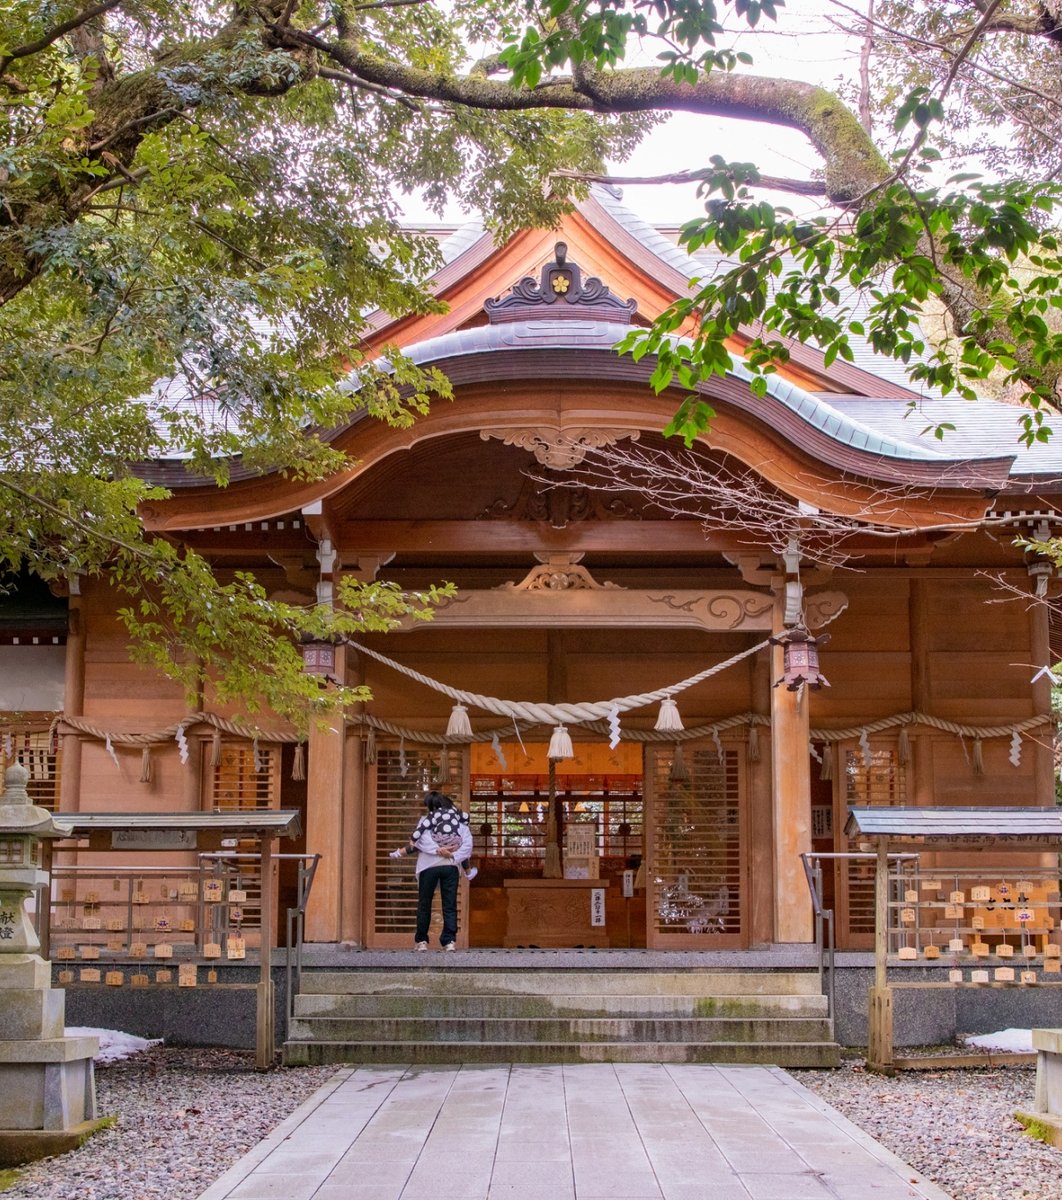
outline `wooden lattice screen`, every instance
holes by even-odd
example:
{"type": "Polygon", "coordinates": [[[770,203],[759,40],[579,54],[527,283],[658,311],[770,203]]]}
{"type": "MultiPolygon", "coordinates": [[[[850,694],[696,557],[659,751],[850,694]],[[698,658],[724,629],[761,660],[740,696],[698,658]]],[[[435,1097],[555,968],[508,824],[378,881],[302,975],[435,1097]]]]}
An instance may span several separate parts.
{"type": "Polygon", "coordinates": [[[61,773],[61,755],[56,741],[48,728],[34,729],[7,727],[0,732],[0,794],[3,790],[3,775],[9,765],[18,760],[28,771],[27,791],[33,803],[50,811],[58,811],[61,773]]]}
{"type": "Polygon", "coordinates": [[[651,810],[648,816],[648,890],[650,947],[662,948],[686,946],[740,947],[743,943],[746,878],[743,791],[743,756],[737,748],[685,745],[682,750],[688,779],[674,769],[673,751],[654,749],[650,756],[652,792],[651,810]]]}
{"type": "Polygon", "coordinates": [[[216,809],[259,809],[280,807],[280,747],[275,745],[254,747],[252,743],[237,743],[223,742],[217,765],[210,766],[210,748],[208,743],[204,755],[207,774],[207,805],[216,809]]]}
{"type": "MultiPolygon", "coordinates": [[[[859,745],[844,745],[839,749],[839,764],[842,770],[839,793],[842,810],[834,828],[843,829],[848,806],[889,806],[906,804],[906,773],[899,762],[896,746],[871,742],[869,756],[859,745]]],[[[839,941],[850,948],[872,948],[875,918],[875,863],[869,860],[840,860],[837,865],[837,880],[840,905],[839,941]]],[[[857,850],[839,835],[838,850],[857,850]]]]}
{"type": "MultiPolygon", "coordinates": [[[[407,748],[380,747],[377,753],[375,799],[371,814],[369,843],[372,853],[369,893],[372,903],[369,925],[369,945],[381,948],[412,948],[415,927],[417,892],[414,857],[389,858],[390,851],[408,843],[409,835],[424,812],[423,795],[434,787],[458,799],[468,793],[464,780],[464,754],[459,748],[442,751],[419,747],[407,748]],[[438,783],[440,753],[447,753],[449,760],[449,780],[438,783]]],[[[458,896],[459,931],[458,946],[467,946],[467,886],[461,885],[458,896]]],[[[440,904],[436,896],[432,924],[429,935],[431,946],[437,947],[441,923],[440,904]]]]}

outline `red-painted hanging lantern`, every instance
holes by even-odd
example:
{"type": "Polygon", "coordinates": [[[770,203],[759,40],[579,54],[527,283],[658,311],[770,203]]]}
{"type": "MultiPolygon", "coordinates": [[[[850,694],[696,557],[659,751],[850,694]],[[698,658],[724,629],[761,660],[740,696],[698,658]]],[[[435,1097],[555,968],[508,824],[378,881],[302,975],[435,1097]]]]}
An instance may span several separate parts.
{"type": "Polygon", "coordinates": [[[795,691],[804,686],[814,690],[830,686],[819,668],[818,647],[829,641],[830,634],[817,639],[809,634],[803,627],[797,626],[787,631],[779,637],[770,639],[771,644],[783,646],[783,676],[775,683],[775,687],[785,684],[788,690],[795,691]]]}
{"type": "Polygon", "coordinates": [[[333,676],[335,671],[335,646],[329,642],[312,640],[305,642],[301,645],[303,668],[306,673],[327,676],[333,676]]]}

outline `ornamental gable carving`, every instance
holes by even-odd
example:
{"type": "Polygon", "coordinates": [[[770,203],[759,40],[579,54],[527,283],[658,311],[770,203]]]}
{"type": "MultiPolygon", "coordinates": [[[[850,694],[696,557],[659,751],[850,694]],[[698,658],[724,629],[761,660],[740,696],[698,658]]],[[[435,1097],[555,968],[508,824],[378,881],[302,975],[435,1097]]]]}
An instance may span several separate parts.
{"type": "Polygon", "coordinates": [[[567,317],[629,324],[638,304],[634,299],[620,300],[598,277],[583,278],[581,268],[567,259],[567,244],[559,241],[555,247],[555,259],[544,265],[538,281],[529,276],[520,280],[504,298],[486,300],[484,307],[491,324],[530,320],[544,316],[554,319],[567,317]]]}

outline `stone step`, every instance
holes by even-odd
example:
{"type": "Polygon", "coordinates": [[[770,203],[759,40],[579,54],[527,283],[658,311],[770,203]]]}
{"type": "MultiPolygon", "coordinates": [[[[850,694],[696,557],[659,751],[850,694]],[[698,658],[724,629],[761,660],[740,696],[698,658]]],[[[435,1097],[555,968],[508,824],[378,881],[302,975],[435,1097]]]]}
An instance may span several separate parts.
{"type": "Polygon", "coordinates": [[[662,1062],[681,1062],[767,1064],[785,1067],[828,1068],[840,1065],[840,1046],[830,1042],[786,1043],[712,1042],[700,1043],[621,1042],[547,1043],[516,1042],[442,1043],[433,1040],[417,1042],[288,1041],[284,1046],[283,1061],[288,1066],[340,1064],[344,1063],[432,1065],[489,1063],[662,1062]]]}
{"type": "Polygon", "coordinates": [[[300,991],[306,994],[482,994],[486,995],[523,994],[668,995],[706,997],[725,997],[820,994],[818,971],[737,971],[694,968],[683,971],[596,970],[592,969],[561,970],[532,968],[484,970],[480,967],[460,968],[459,955],[445,968],[368,968],[343,971],[309,969],[303,972],[300,991]]]}
{"type": "Polygon", "coordinates": [[[481,994],[385,993],[337,994],[302,992],[294,998],[296,1017],[416,1017],[457,1018],[576,1017],[586,1015],[609,1017],[718,1017],[749,1018],[777,1016],[813,1018],[827,1015],[827,999],[821,995],[700,996],[582,993],[485,995],[481,994]]]}
{"type": "Polygon", "coordinates": [[[288,1036],[294,1041],[367,1043],[372,1040],[382,1043],[428,1042],[469,1044],[615,1042],[648,1043],[774,1043],[827,1041],[830,1033],[826,1019],[776,1018],[772,1019],[710,1018],[673,1019],[592,1017],[580,1018],[379,1018],[375,1017],[347,1018],[310,1017],[293,1019],[288,1036]]]}

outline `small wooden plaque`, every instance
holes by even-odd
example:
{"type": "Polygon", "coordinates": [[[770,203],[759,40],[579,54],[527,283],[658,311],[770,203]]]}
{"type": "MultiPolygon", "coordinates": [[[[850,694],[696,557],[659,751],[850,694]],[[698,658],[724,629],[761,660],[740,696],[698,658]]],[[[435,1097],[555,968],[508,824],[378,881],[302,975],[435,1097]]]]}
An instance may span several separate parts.
{"type": "Polygon", "coordinates": [[[56,948],[55,957],[58,960],[71,960],[76,958],[76,949],[72,946],[61,946],[56,948]]]}
{"type": "Polygon", "coordinates": [[[1055,958],[1046,958],[1042,965],[1042,972],[1045,974],[1057,974],[1062,973],[1062,960],[1055,958]]]}
{"type": "Polygon", "coordinates": [[[965,941],[961,938],[951,938],[948,943],[948,950],[952,953],[962,953],[965,949],[965,941]]]}
{"type": "Polygon", "coordinates": [[[98,960],[100,957],[100,947],[95,945],[84,945],[80,947],[80,957],[84,960],[98,960]]]}
{"type": "Polygon", "coordinates": [[[129,953],[131,958],[141,958],[146,957],[147,951],[147,945],[143,942],[133,942],[130,946],[129,953]]]}
{"type": "Polygon", "coordinates": [[[954,890],[949,893],[949,903],[954,904],[963,904],[965,901],[965,895],[964,891],[958,890],[954,890]]]}
{"type": "Polygon", "coordinates": [[[124,919],[120,917],[109,918],[106,923],[107,930],[113,932],[120,932],[124,931],[125,927],[124,919]]]}
{"type": "Polygon", "coordinates": [[[148,987],[150,982],[149,975],[142,973],[133,973],[130,978],[130,985],[135,988],[142,987],[148,987]]]}
{"type": "Polygon", "coordinates": [[[939,959],[941,955],[941,951],[940,947],[934,944],[926,945],[923,951],[925,959],[939,959]]]}
{"type": "Polygon", "coordinates": [[[220,902],[222,898],[222,884],[220,880],[208,880],[203,882],[203,900],[210,903],[220,902]]]}
{"type": "Polygon", "coordinates": [[[900,913],[900,919],[902,924],[914,924],[916,920],[916,914],[914,909],[910,908],[903,908],[900,913]]]}
{"type": "Polygon", "coordinates": [[[997,957],[1004,958],[1012,958],[1014,954],[1014,947],[1007,943],[1001,943],[996,946],[995,951],[997,957]]]}
{"type": "Polygon", "coordinates": [[[106,972],[105,979],[106,986],[122,986],[126,980],[123,971],[114,970],[106,972]]]}
{"type": "Polygon", "coordinates": [[[1020,974],[1020,983],[1023,985],[1037,984],[1037,974],[1035,971],[1027,970],[1023,970],[1020,974]]]}
{"type": "Polygon", "coordinates": [[[897,957],[901,960],[913,960],[917,959],[918,955],[916,948],[907,946],[899,948],[897,957]]]}
{"type": "Polygon", "coordinates": [[[1015,982],[1015,971],[1013,967],[1006,966],[994,968],[994,977],[997,982],[1015,982]]]}
{"type": "Polygon", "coordinates": [[[962,919],[963,911],[959,906],[953,905],[949,905],[945,907],[945,919],[957,921],[962,919]]]}
{"type": "Polygon", "coordinates": [[[172,944],[162,942],[155,944],[153,950],[153,954],[156,959],[169,959],[173,957],[173,948],[172,944]]]}
{"type": "Polygon", "coordinates": [[[1062,947],[1053,943],[1048,943],[1044,948],[1044,957],[1050,959],[1056,959],[1062,956],[1062,947]]]}
{"type": "Polygon", "coordinates": [[[178,987],[196,987],[198,982],[197,973],[197,968],[195,964],[189,963],[185,964],[180,964],[178,971],[178,987]]]}
{"type": "Polygon", "coordinates": [[[1037,957],[1037,949],[1035,945],[1031,943],[1027,943],[1021,947],[1023,956],[1030,959],[1037,957]]]}
{"type": "Polygon", "coordinates": [[[989,971],[985,969],[973,969],[970,973],[970,983],[988,983],[990,979],[989,971]]]}
{"type": "Polygon", "coordinates": [[[971,887],[971,898],[974,902],[983,903],[988,902],[991,898],[991,892],[990,888],[983,886],[971,887]]]}
{"type": "Polygon", "coordinates": [[[920,886],[923,891],[940,891],[942,887],[942,882],[938,879],[923,879],[920,886]]]}
{"type": "Polygon", "coordinates": [[[75,979],[75,972],[69,969],[65,969],[58,972],[58,982],[62,985],[73,983],[75,979]]]}
{"type": "Polygon", "coordinates": [[[87,982],[98,983],[101,979],[101,973],[99,968],[81,968],[79,976],[81,982],[87,982]]]}
{"type": "Polygon", "coordinates": [[[196,927],[194,919],[188,918],[184,918],[179,921],[178,927],[181,932],[194,932],[196,927]]]}
{"type": "Polygon", "coordinates": [[[963,983],[963,970],[956,968],[951,968],[948,973],[948,981],[951,983],[963,983]]]}
{"type": "Polygon", "coordinates": [[[203,952],[204,958],[209,959],[219,959],[222,954],[222,946],[218,943],[212,942],[204,943],[203,952]]]}
{"type": "Polygon", "coordinates": [[[977,941],[970,945],[970,952],[977,957],[989,957],[991,949],[987,942],[977,941]]]}
{"type": "Polygon", "coordinates": [[[246,955],[246,946],[245,939],[241,937],[229,936],[227,940],[226,953],[226,957],[231,960],[238,959],[245,959],[246,955]]]}
{"type": "Polygon", "coordinates": [[[980,916],[974,916],[971,921],[971,927],[975,930],[983,930],[985,927],[985,919],[980,916]]]}
{"type": "Polygon", "coordinates": [[[98,931],[102,929],[102,920],[98,917],[86,917],[82,919],[81,925],[83,930],[88,931],[98,931]]]}
{"type": "Polygon", "coordinates": [[[246,903],[248,896],[246,890],[240,889],[233,889],[229,891],[228,898],[229,902],[233,904],[241,904],[246,903]]]}
{"type": "Polygon", "coordinates": [[[915,889],[907,889],[904,893],[904,902],[908,904],[917,903],[919,899],[919,892],[915,889]]]}
{"type": "Polygon", "coordinates": [[[122,953],[125,948],[125,943],[121,940],[111,940],[106,943],[106,949],[109,953],[118,954],[122,953]]]}
{"type": "Polygon", "coordinates": [[[211,969],[207,971],[206,982],[209,984],[216,984],[218,981],[218,973],[216,969],[211,969]]]}
{"type": "Polygon", "coordinates": [[[168,969],[160,969],[155,972],[155,982],[162,984],[167,984],[172,982],[173,974],[172,970],[168,969]]]}

